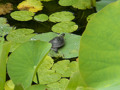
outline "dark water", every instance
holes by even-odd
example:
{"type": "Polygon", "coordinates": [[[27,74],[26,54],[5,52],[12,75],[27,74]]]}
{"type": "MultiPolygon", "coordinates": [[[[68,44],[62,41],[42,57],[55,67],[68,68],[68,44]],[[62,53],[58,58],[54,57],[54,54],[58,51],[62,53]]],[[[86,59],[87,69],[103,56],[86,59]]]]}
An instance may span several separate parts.
{"type": "MultiPolygon", "coordinates": [[[[36,13],[36,15],[39,14],[43,13],[48,15],[48,16],[53,13],[55,12],[64,11],[69,11],[73,13],[74,13],[74,14],[76,18],[72,21],[76,22],[76,23],[79,27],[77,31],[73,32],[73,33],[81,35],[85,29],[87,23],[86,18],[87,16],[95,12],[95,9],[94,8],[85,10],[79,10],[72,7],[71,6],[67,7],[60,6],[58,3],[58,0],[54,0],[56,1],[44,2],[43,1],[43,6],[44,6],[43,10],[36,13]]],[[[51,32],[51,28],[55,23],[50,22],[50,21],[43,22],[39,22],[34,20],[23,22],[24,21],[20,22],[22,21],[17,21],[11,18],[9,14],[8,13],[5,17],[8,19],[8,23],[12,26],[14,26],[18,28],[28,28],[35,29],[33,30],[37,33],[50,32],[51,32]]],[[[6,0],[4,1],[9,1],[14,4],[14,9],[17,10],[16,6],[23,0],[6,0]]]]}

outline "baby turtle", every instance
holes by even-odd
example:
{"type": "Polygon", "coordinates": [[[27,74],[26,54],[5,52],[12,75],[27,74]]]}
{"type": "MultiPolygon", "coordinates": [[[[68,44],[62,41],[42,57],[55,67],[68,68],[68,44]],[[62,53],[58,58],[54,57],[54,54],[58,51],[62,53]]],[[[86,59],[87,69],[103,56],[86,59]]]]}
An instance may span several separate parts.
{"type": "Polygon", "coordinates": [[[61,35],[56,37],[49,41],[52,45],[52,48],[51,49],[57,53],[58,52],[58,48],[62,47],[63,45],[64,47],[65,41],[64,43],[64,38],[65,34],[64,33],[62,34],[61,35]]]}

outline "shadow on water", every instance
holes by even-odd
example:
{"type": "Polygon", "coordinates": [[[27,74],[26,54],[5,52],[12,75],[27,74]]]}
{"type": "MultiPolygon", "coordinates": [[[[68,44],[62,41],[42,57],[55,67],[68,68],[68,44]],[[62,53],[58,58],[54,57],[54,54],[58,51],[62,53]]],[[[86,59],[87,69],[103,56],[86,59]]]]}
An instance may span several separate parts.
{"type": "MultiPolygon", "coordinates": [[[[74,14],[76,18],[72,21],[76,22],[76,23],[79,27],[77,31],[73,32],[74,33],[80,35],[82,34],[85,29],[87,22],[86,17],[91,14],[95,12],[95,11],[94,7],[93,9],[81,10],[76,9],[70,6],[65,7],[61,6],[58,4],[58,0],[54,0],[56,1],[44,2],[42,2],[44,7],[42,11],[36,13],[36,15],[39,14],[43,13],[48,15],[48,16],[53,13],[55,12],[64,11],[69,11],[73,13],[74,13],[74,14]]],[[[43,22],[39,22],[34,20],[23,22],[17,21],[11,18],[9,14],[6,15],[6,16],[8,20],[8,22],[11,26],[15,26],[17,28],[29,28],[34,29],[36,33],[40,33],[49,32],[51,31],[51,27],[56,23],[53,23],[49,21],[43,22]]],[[[16,3],[19,4],[17,3],[21,3],[17,1],[16,3]]]]}

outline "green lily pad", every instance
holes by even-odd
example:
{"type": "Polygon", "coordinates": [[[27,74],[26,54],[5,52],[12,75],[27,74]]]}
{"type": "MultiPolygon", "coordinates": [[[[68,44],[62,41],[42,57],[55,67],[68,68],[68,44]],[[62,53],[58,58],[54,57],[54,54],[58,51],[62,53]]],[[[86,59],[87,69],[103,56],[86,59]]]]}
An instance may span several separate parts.
{"type": "Polygon", "coordinates": [[[22,29],[17,29],[10,32],[7,37],[6,37],[9,42],[10,40],[12,44],[11,48],[10,52],[11,50],[11,52],[15,50],[18,46],[27,41],[31,41],[29,40],[34,36],[36,35],[32,33],[35,31],[31,29],[20,28],[22,29]]]}
{"type": "Polygon", "coordinates": [[[48,70],[53,66],[54,62],[54,61],[50,56],[46,56],[42,63],[39,67],[38,71],[43,71],[48,70]]]}
{"type": "Polygon", "coordinates": [[[24,90],[46,90],[47,86],[45,85],[37,84],[39,85],[33,85],[29,87],[26,89],[24,90]]]}
{"type": "Polygon", "coordinates": [[[34,15],[34,19],[37,21],[39,21],[43,22],[48,20],[48,16],[45,14],[40,14],[35,16],[34,15]]]}
{"type": "Polygon", "coordinates": [[[52,28],[53,33],[54,32],[61,33],[66,32],[67,33],[76,31],[78,29],[78,25],[76,25],[76,23],[71,21],[69,22],[63,22],[55,24],[52,28]]]}
{"type": "MultiPolygon", "coordinates": [[[[79,50],[80,40],[81,36],[73,34],[65,33],[65,38],[64,36],[65,42],[65,44],[62,48],[58,49],[58,53],[52,52],[51,50],[50,54],[49,52],[50,56],[59,57],[59,56],[65,58],[69,58],[78,57],[79,50]]],[[[32,39],[34,39],[48,42],[55,37],[58,36],[58,35],[52,32],[48,32],[50,33],[45,33],[39,34],[33,37],[32,39]]]]}
{"type": "Polygon", "coordinates": [[[27,21],[32,20],[32,15],[33,17],[35,13],[28,11],[15,11],[11,13],[10,16],[14,19],[20,21],[27,21]]]}
{"type": "Polygon", "coordinates": [[[72,73],[76,72],[77,70],[78,72],[78,63],[76,61],[72,61],[71,64],[69,60],[61,60],[63,61],[59,61],[53,65],[52,70],[55,70],[57,74],[58,73],[59,73],[63,76],[60,77],[70,77],[72,73]]]}
{"type": "Polygon", "coordinates": [[[68,60],[61,60],[63,61],[58,61],[57,64],[56,62],[52,68],[52,70],[55,70],[57,72],[55,73],[63,74],[67,71],[68,67],[68,66],[70,63],[70,61],[68,60]]]}
{"type": "Polygon", "coordinates": [[[69,81],[68,79],[62,78],[61,80],[55,83],[50,84],[46,85],[49,87],[48,90],[65,90],[66,87],[69,81]]]}
{"type": "MultiPolygon", "coordinates": [[[[46,84],[55,82],[59,80],[60,80],[61,76],[61,75],[57,73],[53,70],[51,70],[51,66],[52,67],[54,62],[52,58],[49,56],[45,57],[45,58],[42,63],[39,67],[37,73],[38,71],[38,76],[40,84],[46,84]]],[[[34,79],[34,83],[35,81],[37,84],[36,76],[34,79]]]]}
{"type": "Polygon", "coordinates": [[[96,2],[96,7],[97,11],[101,10],[103,8],[107,5],[113,2],[118,1],[116,0],[103,0],[96,2]]]}
{"type": "Polygon", "coordinates": [[[49,20],[52,22],[64,22],[73,20],[75,17],[72,12],[66,11],[61,11],[63,12],[58,12],[54,13],[49,16],[49,20]]]}
{"type": "Polygon", "coordinates": [[[76,2],[72,5],[74,8],[83,9],[83,10],[86,9],[90,9],[94,7],[95,7],[96,3],[96,0],[76,0],[76,2]]]}
{"type": "Polygon", "coordinates": [[[22,44],[12,53],[8,59],[7,68],[8,73],[10,77],[15,84],[21,84],[24,88],[28,88],[31,85],[32,81],[33,78],[36,72],[38,67],[41,63],[43,59],[46,55],[50,49],[51,48],[51,44],[49,43],[37,40],[38,41],[29,41],[22,44]]]}
{"type": "Polygon", "coordinates": [[[85,87],[88,87],[99,88],[97,89],[102,88],[101,90],[105,90],[106,89],[103,88],[108,88],[107,90],[111,90],[109,88],[113,88],[114,86],[114,89],[112,90],[117,90],[120,83],[120,24],[120,19],[119,21],[120,15],[120,0],[117,1],[108,5],[101,10],[89,21],[85,31],[83,34],[81,41],[80,47],[79,60],[79,67],[82,80],[85,82],[85,87]]]}
{"type": "MultiPolygon", "coordinates": [[[[47,84],[56,82],[61,79],[61,76],[58,72],[57,74],[54,70],[50,70],[40,71],[39,69],[38,74],[38,76],[40,84],[47,84]]],[[[36,81],[36,80],[35,79],[35,81],[36,81]]]]}
{"type": "Polygon", "coordinates": [[[70,6],[77,2],[79,0],[59,0],[59,4],[62,6],[70,6]]]}

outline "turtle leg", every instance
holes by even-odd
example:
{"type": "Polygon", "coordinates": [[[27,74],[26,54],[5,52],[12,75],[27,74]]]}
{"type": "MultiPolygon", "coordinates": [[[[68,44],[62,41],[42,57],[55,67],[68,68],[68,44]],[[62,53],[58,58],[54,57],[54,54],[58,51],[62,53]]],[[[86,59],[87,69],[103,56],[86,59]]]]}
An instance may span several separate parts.
{"type": "Polygon", "coordinates": [[[58,48],[50,48],[57,53],[58,53],[58,48]]]}

